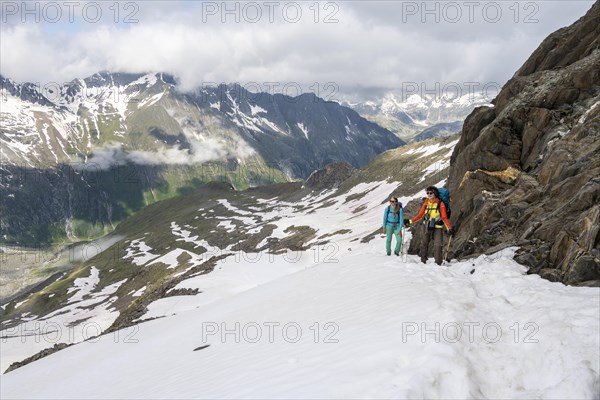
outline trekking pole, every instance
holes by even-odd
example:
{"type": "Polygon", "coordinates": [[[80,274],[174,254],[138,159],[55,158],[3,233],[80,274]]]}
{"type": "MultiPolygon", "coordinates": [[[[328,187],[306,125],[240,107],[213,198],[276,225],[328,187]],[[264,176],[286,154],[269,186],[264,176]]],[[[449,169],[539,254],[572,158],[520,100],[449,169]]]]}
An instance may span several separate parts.
{"type": "Polygon", "coordinates": [[[404,224],[403,223],[402,231],[402,235],[401,250],[401,254],[406,254],[404,250],[404,246],[405,234],[406,228],[404,224]]]}
{"type": "Polygon", "coordinates": [[[447,258],[453,235],[452,237],[452,234],[449,238],[448,244],[443,258],[442,266],[444,266],[446,263],[447,258]]]}

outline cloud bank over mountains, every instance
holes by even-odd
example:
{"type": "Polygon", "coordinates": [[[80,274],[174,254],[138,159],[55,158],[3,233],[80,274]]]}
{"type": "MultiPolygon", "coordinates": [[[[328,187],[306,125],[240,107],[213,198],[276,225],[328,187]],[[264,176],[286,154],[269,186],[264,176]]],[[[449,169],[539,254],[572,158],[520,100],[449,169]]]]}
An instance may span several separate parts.
{"type": "Polygon", "coordinates": [[[593,1],[531,2],[435,2],[388,1],[318,2],[158,2],[150,1],[128,2],[12,2],[2,2],[1,55],[0,70],[3,75],[20,82],[65,82],[103,70],[126,72],[168,72],[177,76],[182,90],[223,82],[257,83],[259,87],[268,88],[270,83],[277,82],[280,89],[287,83],[297,83],[306,91],[323,91],[326,84],[335,83],[338,92],[345,93],[399,89],[408,84],[418,83],[427,90],[453,83],[503,84],[549,32],[572,23],[592,5],[593,1]]]}

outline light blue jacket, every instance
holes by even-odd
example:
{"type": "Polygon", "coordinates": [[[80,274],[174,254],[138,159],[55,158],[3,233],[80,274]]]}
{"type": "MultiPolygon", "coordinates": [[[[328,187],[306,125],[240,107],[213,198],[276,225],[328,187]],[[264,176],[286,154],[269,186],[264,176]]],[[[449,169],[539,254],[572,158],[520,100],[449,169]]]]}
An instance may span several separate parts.
{"type": "Polygon", "coordinates": [[[403,208],[401,207],[400,206],[398,216],[394,217],[394,210],[391,206],[387,206],[384,213],[383,220],[383,227],[384,227],[388,224],[392,225],[393,224],[401,225],[403,222],[403,208]]]}

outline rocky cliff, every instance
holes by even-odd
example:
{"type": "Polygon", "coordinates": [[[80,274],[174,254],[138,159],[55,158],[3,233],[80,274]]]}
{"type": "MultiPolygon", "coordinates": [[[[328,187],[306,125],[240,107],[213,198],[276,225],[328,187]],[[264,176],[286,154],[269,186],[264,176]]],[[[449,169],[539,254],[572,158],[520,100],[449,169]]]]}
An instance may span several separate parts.
{"type": "Polygon", "coordinates": [[[505,85],[493,103],[494,107],[478,107],[467,117],[458,143],[451,158],[448,185],[452,193],[452,221],[458,229],[452,248],[454,257],[466,257],[499,250],[507,246],[518,246],[517,260],[530,267],[529,273],[537,273],[548,279],[577,285],[600,285],[600,2],[596,2],[585,16],[569,27],[558,30],[549,36],[505,85]]]}

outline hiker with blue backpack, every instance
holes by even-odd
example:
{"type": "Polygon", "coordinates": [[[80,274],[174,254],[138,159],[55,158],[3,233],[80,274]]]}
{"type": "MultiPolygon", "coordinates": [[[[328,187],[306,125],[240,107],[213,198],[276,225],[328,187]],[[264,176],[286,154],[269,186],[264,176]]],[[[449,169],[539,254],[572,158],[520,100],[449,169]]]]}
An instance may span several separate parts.
{"type": "Polygon", "coordinates": [[[404,219],[403,222],[406,226],[412,225],[422,219],[424,220],[424,233],[420,248],[419,255],[423,263],[427,262],[429,244],[432,238],[434,242],[434,256],[436,264],[442,265],[442,246],[443,238],[442,231],[445,226],[450,236],[454,235],[454,230],[451,226],[449,219],[450,215],[449,191],[443,187],[439,189],[433,186],[429,186],[426,190],[427,197],[424,202],[418,214],[411,219],[404,219]]]}
{"type": "Polygon", "coordinates": [[[396,197],[393,197],[389,200],[390,204],[386,208],[384,213],[382,233],[387,235],[386,238],[386,252],[389,257],[391,254],[391,250],[392,236],[395,236],[396,242],[394,254],[399,257],[402,243],[402,235],[400,231],[402,227],[403,217],[403,209],[401,204],[396,197]]]}

